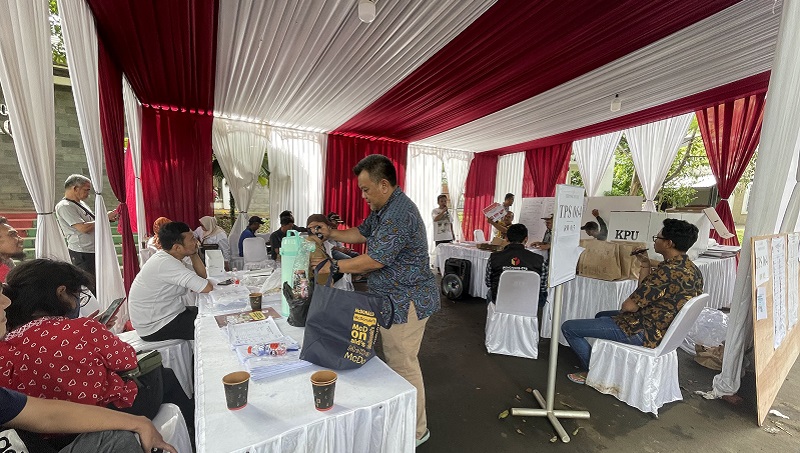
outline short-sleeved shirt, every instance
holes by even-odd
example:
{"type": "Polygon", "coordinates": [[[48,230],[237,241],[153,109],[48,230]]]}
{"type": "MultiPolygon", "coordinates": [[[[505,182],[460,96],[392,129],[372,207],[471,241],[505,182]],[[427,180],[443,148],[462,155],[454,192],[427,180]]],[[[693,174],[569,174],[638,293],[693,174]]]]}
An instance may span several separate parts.
{"type": "Polygon", "coordinates": [[[9,388],[37,398],[64,400],[82,404],[105,406],[112,404],[120,408],[130,407],[137,396],[138,391],[135,381],[124,382],[117,372],[136,368],[137,357],[134,349],[93,319],[85,318],[70,319],[63,317],[44,317],[32,321],[10,332],[0,344],[0,387],[9,388]]]}
{"type": "Polygon", "coordinates": [[[677,313],[688,300],[699,295],[703,292],[703,277],[700,271],[688,257],[684,254],[662,262],[646,277],[642,281],[639,286],[630,297],[640,308],[635,312],[621,313],[613,318],[619,327],[629,336],[644,331],[643,346],[650,348],[657,347],[677,313]]]}
{"type": "Polygon", "coordinates": [[[430,268],[426,230],[418,209],[414,203],[397,187],[380,210],[372,212],[358,228],[360,232],[367,240],[367,253],[371,258],[385,266],[368,274],[368,287],[371,292],[388,297],[394,308],[394,323],[407,323],[410,304],[414,304],[418,319],[423,319],[438,311],[440,304],[439,293],[435,278],[430,268]]]}
{"type": "Polygon", "coordinates": [[[454,240],[452,226],[451,217],[448,208],[440,208],[438,207],[432,210],[432,218],[434,219],[444,211],[448,213],[442,219],[433,221],[434,233],[434,241],[450,241],[454,240]]]}
{"type": "Polygon", "coordinates": [[[142,267],[131,286],[128,302],[131,322],[140,336],[150,335],[158,331],[186,309],[182,299],[188,291],[201,292],[209,282],[204,278],[199,276],[190,265],[175,258],[163,250],[158,250],[142,267]]]}
{"type": "Polygon", "coordinates": [[[94,222],[95,218],[88,206],[82,201],[76,203],[69,200],[63,199],[56,204],[55,211],[59,225],[67,241],[67,245],[69,249],[77,252],[90,253],[95,253],[94,233],[83,233],[74,228],[73,225],[90,222],[94,222]]]}
{"type": "Polygon", "coordinates": [[[18,392],[4,388],[0,388],[0,426],[1,426],[9,422],[18,416],[24,408],[27,403],[27,396],[18,392]]]}

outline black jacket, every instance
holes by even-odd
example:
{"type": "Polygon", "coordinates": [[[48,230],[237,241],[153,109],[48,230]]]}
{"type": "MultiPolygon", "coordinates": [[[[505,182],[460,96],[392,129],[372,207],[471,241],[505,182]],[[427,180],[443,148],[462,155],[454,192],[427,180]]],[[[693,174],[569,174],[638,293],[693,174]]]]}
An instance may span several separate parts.
{"type": "Polygon", "coordinates": [[[515,243],[511,243],[505,247],[502,251],[494,252],[490,255],[486,270],[486,284],[489,288],[489,293],[488,297],[489,301],[494,301],[497,291],[501,274],[506,270],[519,270],[534,271],[541,275],[544,258],[542,256],[526,249],[523,244],[515,243]]]}

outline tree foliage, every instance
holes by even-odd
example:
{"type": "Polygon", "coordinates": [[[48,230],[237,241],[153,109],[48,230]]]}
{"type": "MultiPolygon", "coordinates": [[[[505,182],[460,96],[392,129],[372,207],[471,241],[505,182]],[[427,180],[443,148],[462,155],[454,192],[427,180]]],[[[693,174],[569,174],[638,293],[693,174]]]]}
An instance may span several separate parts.
{"type": "Polygon", "coordinates": [[[53,64],[59,66],[67,66],[67,62],[66,53],[62,31],[61,20],[58,11],[57,0],[49,0],[49,7],[50,13],[49,17],[51,33],[51,42],[53,58],[53,64]]]}

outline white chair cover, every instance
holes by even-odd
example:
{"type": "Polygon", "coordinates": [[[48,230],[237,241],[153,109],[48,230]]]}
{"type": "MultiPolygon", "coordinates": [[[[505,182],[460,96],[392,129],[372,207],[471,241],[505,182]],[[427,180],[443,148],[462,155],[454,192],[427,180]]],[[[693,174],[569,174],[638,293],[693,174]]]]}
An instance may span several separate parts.
{"type": "Polygon", "coordinates": [[[205,260],[207,275],[210,276],[217,276],[221,275],[225,273],[225,261],[224,256],[221,250],[205,250],[205,260]]]}
{"type": "Polygon", "coordinates": [[[192,371],[194,347],[194,342],[186,340],[169,340],[154,342],[148,342],[141,339],[135,330],[118,334],[119,338],[133,347],[136,351],[145,350],[158,350],[162,356],[162,363],[164,367],[172,369],[186,394],[189,398],[193,398],[193,375],[192,371]]]}
{"type": "Polygon", "coordinates": [[[539,339],[537,314],[540,277],[536,272],[516,270],[507,270],[501,276],[495,304],[488,303],[485,344],[488,352],[506,355],[536,359],[538,355],[538,343],[539,339]]]}
{"type": "Polygon", "coordinates": [[[683,400],[678,379],[678,363],[676,350],[692,327],[709,298],[708,294],[701,294],[687,302],[674,319],[658,347],[653,349],[599,339],[594,342],[586,384],[603,393],[612,395],[621,401],[644,412],[650,412],[657,416],[659,408],[668,402],[683,400]]]}
{"type": "Polygon", "coordinates": [[[484,234],[483,230],[479,229],[475,229],[474,232],[474,241],[478,243],[486,242],[485,234],[484,234]]]}
{"type": "Polygon", "coordinates": [[[243,242],[244,269],[261,269],[269,266],[269,260],[266,251],[266,245],[264,239],[261,237],[255,237],[253,238],[246,238],[243,242]]]}
{"type": "Polygon", "coordinates": [[[140,249],[139,252],[139,257],[140,267],[144,265],[149,258],[154,254],[153,249],[149,248],[140,249]]]}
{"type": "Polygon", "coordinates": [[[170,403],[166,403],[161,405],[159,410],[152,422],[165,441],[176,448],[178,453],[192,453],[191,440],[185,420],[179,409],[175,404],[170,403]]]}

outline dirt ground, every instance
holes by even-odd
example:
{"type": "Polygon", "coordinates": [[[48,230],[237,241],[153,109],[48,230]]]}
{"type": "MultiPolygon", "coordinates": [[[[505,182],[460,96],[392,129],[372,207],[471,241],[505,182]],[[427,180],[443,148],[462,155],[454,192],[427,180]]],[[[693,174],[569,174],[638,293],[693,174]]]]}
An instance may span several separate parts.
{"type": "Polygon", "coordinates": [[[538,360],[487,354],[484,345],[486,306],[483,299],[471,299],[455,303],[443,298],[442,309],[430,319],[420,353],[420,359],[426,385],[428,421],[431,439],[416,450],[420,453],[479,452],[529,452],[537,450],[593,452],[607,451],[622,452],[754,452],[761,451],[800,452],[800,365],[794,366],[772,407],[791,418],[787,420],[770,415],[763,426],[775,427],[775,420],[786,430],[772,435],[757,425],[753,374],[745,375],[739,394],[745,399],[737,407],[720,400],[706,400],[694,394],[695,390],[710,390],[714,372],[695,363],[691,357],[679,350],[680,383],[685,400],[662,406],[658,418],[630,407],[611,396],[602,394],[589,387],[567,381],[566,374],[576,370],[577,359],[568,348],[560,347],[556,389],[556,409],[588,410],[592,414],[589,420],[563,420],[563,425],[572,438],[571,442],[551,441],[555,432],[545,418],[527,417],[498,418],[499,414],[512,407],[539,407],[527,388],[539,389],[545,395],[550,340],[540,342],[538,360]]]}

